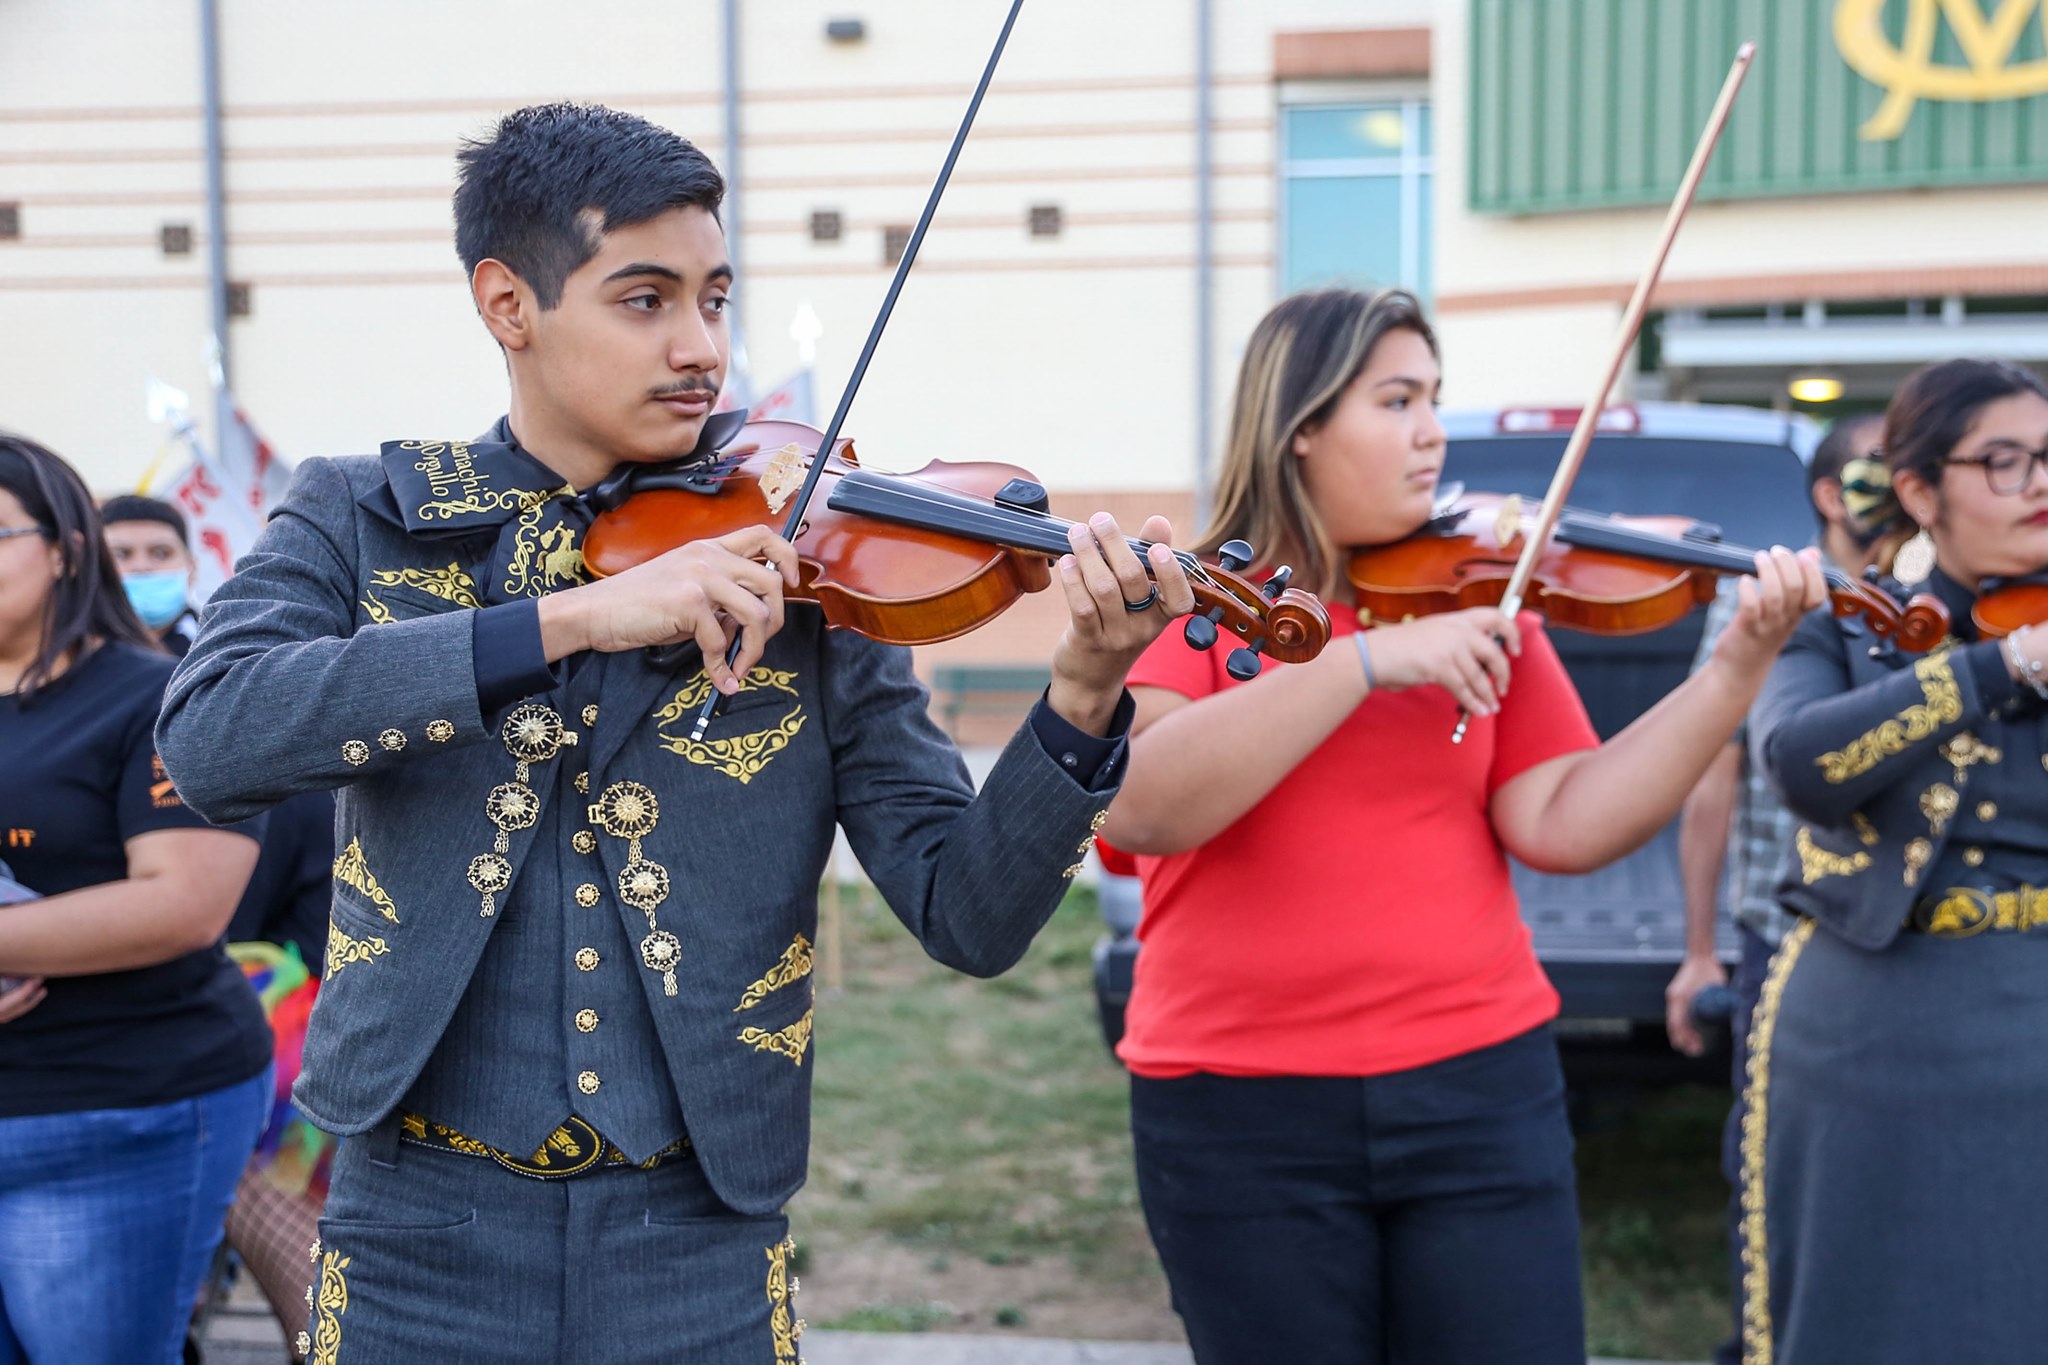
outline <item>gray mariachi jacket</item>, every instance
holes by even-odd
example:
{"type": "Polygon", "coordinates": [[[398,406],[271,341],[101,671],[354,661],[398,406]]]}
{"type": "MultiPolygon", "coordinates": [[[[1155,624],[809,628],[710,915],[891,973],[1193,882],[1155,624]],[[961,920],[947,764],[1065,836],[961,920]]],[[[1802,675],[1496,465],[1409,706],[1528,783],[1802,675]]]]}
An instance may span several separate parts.
{"type": "MultiPolygon", "coordinates": [[[[892,908],[935,960],[980,976],[1014,965],[1062,898],[1114,789],[1085,790],[1027,726],[1006,749],[977,797],[953,746],[932,724],[907,651],[825,628],[816,610],[798,605],[708,739],[693,745],[687,731],[706,684],[697,662],[669,675],[639,653],[601,656],[599,705],[562,718],[577,740],[551,761],[587,774],[590,803],[621,782],[643,783],[659,797],[661,817],[636,855],[673,872],[660,924],[680,940],[674,997],[636,960],[601,967],[639,976],[692,1141],[713,1188],[738,1211],[776,1210],[803,1182],[808,1149],[811,962],[820,881],[838,824],[892,908]]],[[[478,558],[476,541],[426,539],[366,510],[390,499],[385,465],[363,457],[303,462],[286,499],[234,576],[208,603],[200,637],[171,680],[157,737],[163,758],[187,803],[214,820],[239,819],[308,788],[339,788],[331,946],[294,1099],[319,1126],[344,1135],[364,1133],[399,1105],[443,1037],[500,916],[482,914],[471,864],[500,834],[486,798],[515,771],[495,716],[481,713],[476,643],[493,608],[479,612],[505,559],[478,558]]],[[[634,857],[625,838],[591,837],[581,809],[552,823],[616,886],[634,857]]],[[[532,822],[503,841],[507,901],[561,858],[534,858],[532,822]]],[[[633,943],[648,931],[639,912],[619,903],[633,943]]]]}
{"type": "MultiPolygon", "coordinates": [[[[1976,848],[1951,849],[1957,827],[1968,815],[1972,769],[2006,759],[2035,763],[2048,739],[2048,720],[2006,673],[1996,641],[1949,643],[1922,656],[1878,646],[1859,621],[1837,621],[1825,606],[1803,620],[1777,662],[1750,718],[1752,755],[1800,821],[1776,892],[1780,901],[1858,947],[1881,950],[1898,935],[1918,900],[1940,890],[1950,870],[1975,867],[1983,855],[1976,848]]],[[[1943,579],[1933,585],[1967,633],[1970,596],[1943,579]]]]}

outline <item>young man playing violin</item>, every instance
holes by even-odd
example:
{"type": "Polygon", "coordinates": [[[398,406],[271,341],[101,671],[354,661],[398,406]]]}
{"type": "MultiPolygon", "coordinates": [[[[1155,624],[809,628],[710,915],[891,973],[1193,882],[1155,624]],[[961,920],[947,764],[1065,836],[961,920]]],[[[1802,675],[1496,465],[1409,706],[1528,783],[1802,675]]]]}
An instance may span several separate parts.
{"type": "Polygon", "coordinates": [[[1436,339],[1412,297],[1330,291],[1283,300],[1248,342],[1208,542],[1247,536],[1326,600],[1337,636],[1317,659],[1240,683],[1172,637],[1157,642],[1133,670],[1135,763],[1104,836],[1139,857],[1146,895],[1140,956],[1120,1054],[1130,1067],[1137,1174],[1148,1222],[1201,1365],[1307,1361],[1368,1365],[1575,1365],[1585,1359],[1572,1148],[1556,1051],[1546,1027],[1558,1007],[1517,911],[1506,855],[1552,873],[1591,870],[1641,845],[1665,823],[1745,715],[1783,641],[1825,591],[1816,556],[1760,553],[1711,664],[1618,735],[1601,745],[1536,616],[1482,608],[1394,623],[1360,620],[1345,569],[1352,552],[1412,537],[1430,520],[1445,452],[1436,339]],[[1451,742],[1461,708],[1474,718],[1461,744],[1451,742]]]}
{"type": "Polygon", "coordinates": [[[477,312],[508,362],[510,412],[477,441],[391,442],[379,457],[308,461],[255,549],[208,607],[201,636],[170,686],[160,731],[164,760],[189,804],[215,819],[237,819],[310,787],[339,789],[332,936],[295,1100],[313,1121],[343,1136],[313,1264],[311,1357],[322,1362],[797,1361],[799,1348],[783,1205],[805,1179],[816,891],[838,825],[897,914],[935,959],[982,976],[1013,965],[1062,897],[1124,772],[1127,666],[1193,598],[1185,574],[1161,546],[1148,569],[1106,515],[1076,529],[1056,574],[1071,611],[1045,694],[976,795],[957,753],[931,723],[907,651],[834,630],[786,593],[799,582],[796,550],[766,526],[686,545],[594,583],[581,566],[588,489],[622,465],[672,460],[732,437],[710,414],[727,361],[730,269],[717,213],[723,182],[696,147],[639,119],[600,108],[562,105],[520,110],[462,153],[455,230],[477,312]],[[714,688],[727,703],[705,737],[689,723],[714,688]],[[674,667],[647,651],[694,644],[674,667]]]}

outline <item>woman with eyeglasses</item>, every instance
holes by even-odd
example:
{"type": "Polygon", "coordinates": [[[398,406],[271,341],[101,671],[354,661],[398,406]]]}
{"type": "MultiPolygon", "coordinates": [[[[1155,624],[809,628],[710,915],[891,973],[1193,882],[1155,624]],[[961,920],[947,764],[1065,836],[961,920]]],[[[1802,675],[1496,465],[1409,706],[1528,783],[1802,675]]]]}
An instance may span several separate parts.
{"type": "Polygon", "coordinates": [[[35,898],[0,908],[0,1365],[164,1365],[181,1360],[194,1298],[219,1239],[228,1202],[269,1109],[270,1038],[256,997],[220,942],[259,851],[251,834],[214,828],[184,806],[157,759],[152,733],[173,660],[159,650],[132,609],[83,482],[58,456],[30,441],[0,434],[0,857],[35,898]]]}
{"type": "Polygon", "coordinates": [[[1973,599],[1999,581],[2040,573],[2048,563],[2048,392],[2035,375],[2003,362],[1958,360],[1924,368],[1907,379],[1887,410],[1881,458],[1844,474],[1864,488],[1866,523],[1917,525],[1932,546],[1933,569],[1921,589],[1939,595],[1953,617],[1953,640],[1920,657],[1877,646],[1868,632],[1819,610],[1799,627],[1764,689],[1752,723],[1752,744],[1801,826],[1778,896],[1807,919],[1780,946],[1753,1025],[1743,1157],[1747,1359],[1789,1365],[2039,1360],[2048,1337],[2048,1301],[2037,1264],[2048,1183],[2048,756],[2048,624],[1981,641],[1970,621],[1973,599]]]}

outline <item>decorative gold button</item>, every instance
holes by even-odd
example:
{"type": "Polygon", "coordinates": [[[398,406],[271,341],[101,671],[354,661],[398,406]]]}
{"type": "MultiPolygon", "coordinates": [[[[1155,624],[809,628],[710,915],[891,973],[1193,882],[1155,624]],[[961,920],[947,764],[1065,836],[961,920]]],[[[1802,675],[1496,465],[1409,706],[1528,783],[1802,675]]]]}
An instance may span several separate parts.
{"type": "Polygon", "coordinates": [[[1979,803],[1976,809],[1976,814],[1980,820],[1989,821],[1995,818],[1998,812],[1998,808],[1995,802],[1987,800],[1979,803]]]}
{"type": "Polygon", "coordinates": [[[549,760],[564,746],[575,743],[573,737],[566,733],[560,716],[549,707],[536,703],[528,703],[515,708],[507,717],[501,728],[501,737],[510,755],[523,762],[534,763],[549,760]]]}
{"type": "Polygon", "coordinates": [[[597,704],[593,703],[585,706],[582,711],[581,715],[583,723],[587,726],[596,725],[599,714],[599,708],[597,704]]]}
{"type": "Polygon", "coordinates": [[[1064,870],[1062,876],[1067,879],[1072,879],[1084,870],[1085,864],[1078,862],[1064,870]]]}
{"type": "Polygon", "coordinates": [[[358,739],[351,739],[342,746],[341,753],[344,760],[352,766],[360,766],[367,762],[370,756],[370,750],[368,744],[358,739]]]}
{"type": "Polygon", "coordinates": [[[593,1071],[586,1070],[580,1073],[577,1080],[578,1089],[585,1095],[593,1095],[600,1087],[601,1081],[598,1075],[593,1071]]]}
{"type": "Polygon", "coordinates": [[[576,888],[575,897],[578,904],[586,908],[595,906],[601,898],[601,890],[595,883],[585,883],[576,888]]]}
{"type": "Polygon", "coordinates": [[[310,1334],[302,1330],[297,1334],[296,1349],[299,1355],[304,1356],[310,1355],[312,1346],[310,1334]]]}
{"type": "Polygon", "coordinates": [[[1090,825],[1091,831],[1098,831],[1108,822],[1109,814],[1106,809],[1098,811],[1092,818],[1090,825]]]}
{"type": "Polygon", "coordinates": [[[473,887],[482,893],[493,894],[508,889],[511,879],[511,867],[509,861],[501,855],[491,853],[478,856],[471,861],[468,872],[468,880],[473,887]]]}
{"type": "Polygon", "coordinates": [[[1965,849],[1963,855],[1964,862],[1971,867],[1981,866],[1984,861],[1985,855],[1981,848],[1972,846],[1965,849]]]}
{"type": "Polygon", "coordinates": [[[600,963],[600,956],[594,948],[584,947],[577,951],[574,958],[575,964],[579,969],[586,972],[594,970],[600,963]]]}
{"type": "Polygon", "coordinates": [[[634,908],[650,913],[658,908],[667,897],[670,890],[670,878],[666,869],[659,864],[644,861],[630,864],[619,873],[618,884],[621,899],[634,908]]]}
{"type": "Polygon", "coordinates": [[[1091,835],[1084,838],[1076,847],[1076,852],[1085,854],[1095,845],[1095,837],[1091,835]]]}
{"type": "Polygon", "coordinates": [[[587,855],[593,853],[596,847],[595,835],[587,830],[576,831],[572,838],[572,846],[577,853],[587,855]]]}
{"type": "Polygon", "coordinates": [[[656,828],[659,816],[659,802],[654,792],[643,783],[622,780],[609,785],[589,812],[589,821],[613,836],[624,839],[644,838],[656,828]]]}
{"type": "Polygon", "coordinates": [[[576,1028],[581,1032],[587,1034],[595,1031],[599,1023],[599,1016],[594,1009],[583,1009],[577,1013],[574,1020],[576,1028]]]}
{"type": "Polygon", "coordinates": [[[428,724],[425,731],[426,737],[434,743],[444,743],[452,739],[455,733],[455,727],[450,721],[443,719],[436,719],[428,724]]]}
{"type": "Polygon", "coordinates": [[[579,794],[588,794],[590,786],[589,773],[586,771],[577,773],[573,781],[575,789],[579,794]]]}
{"type": "Polygon", "coordinates": [[[387,728],[378,735],[378,743],[385,750],[391,752],[399,752],[405,748],[407,741],[405,734],[397,728],[387,728]]]}
{"type": "Polygon", "coordinates": [[[498,784],[487,796],[485,808],[487,816],[498,829],[509,832],[530,828],[536,821],[540,812],[540,802],[532,789],[521,782],[498,784]]]}

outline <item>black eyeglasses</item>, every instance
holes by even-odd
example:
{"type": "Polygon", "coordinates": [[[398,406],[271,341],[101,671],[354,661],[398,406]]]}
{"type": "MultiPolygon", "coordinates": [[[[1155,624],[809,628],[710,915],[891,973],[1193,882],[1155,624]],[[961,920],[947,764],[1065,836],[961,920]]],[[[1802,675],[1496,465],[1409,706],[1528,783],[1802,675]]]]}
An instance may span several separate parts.
{"type": "Polygon", "coordinates": [[[1981,467],[1991,492],[2000,495],[2012,495],[2021,492],[2029,483],[2037,466],[2048,468],[2048,447],[2030,451],[2016,444],[2004,443],[1984,455],[1964,458],[1948,458],[1945,463],[1953,465],[1972,465],[1981,467]]]}
{"type": "Polygon", "coordinates": [[[0,528],[0,541],[22,536],[34,535],[47,537],[48,533],[41,525],[15,528],[0,528]]]}

